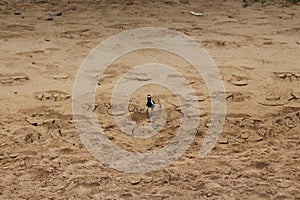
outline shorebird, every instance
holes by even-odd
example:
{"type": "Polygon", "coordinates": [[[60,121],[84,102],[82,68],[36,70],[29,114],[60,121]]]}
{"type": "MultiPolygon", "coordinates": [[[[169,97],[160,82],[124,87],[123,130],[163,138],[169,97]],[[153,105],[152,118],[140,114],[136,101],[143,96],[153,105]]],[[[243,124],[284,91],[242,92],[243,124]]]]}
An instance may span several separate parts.
{"type": "Polygon", "coordinates": [[[148,112],[148,110],[150,107],[152,112],[155,106],[155,103],[152,99],[151,95],[147,95],[147,100],[146,104],[147,108],[146,112],[148,112]]]}

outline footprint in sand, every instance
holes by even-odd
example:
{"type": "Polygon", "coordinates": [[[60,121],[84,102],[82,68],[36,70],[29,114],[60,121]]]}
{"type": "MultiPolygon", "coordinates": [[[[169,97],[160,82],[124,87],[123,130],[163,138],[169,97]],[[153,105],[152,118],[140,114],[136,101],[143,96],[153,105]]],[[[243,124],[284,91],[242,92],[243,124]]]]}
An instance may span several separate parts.
{"type": "Polygon", "coordinates": [[[288,101],[299,102],[300,102],[300,92],[292,92],[290,95],[290,99],[289,97],[288,101]]]}
{"type": "Polygon", "coordinates": [[[233,48],[237,48],[243,46],[244,46],[244,44],[240,42],[232,41],[216,40],[212,39],[214,40],[205,40],[201,42],[205,45],[203,46],[209,46],[222,47],[233,48]]]}
{"type": "Polygon", "coordinates": [[[57,102],[58,101],[62,101],[67,100],[71,98],[71,95],[68,94],[64,92],[56,90],[48,90],[50,91],[41,92],[34,94],[35,98],[36,98],[41,101],[53,101],[57,102]]]}
{"type": "Polygon", "coordinates": [[[73,117],[72,115],[68,114],[62,114],[56,111],[41,107],[25,110],[20,111],[21,114],[25,116],[24,118],[27,123],[33,126],[43,126],[53,130],[60,130],[61,128],[65,128],[69,129],[70,126],[72,126],[70,122],[72,121],[73,117]]]}
{"type": "Polygon", "coordinates": [[[52,79],[59,80],[65,80],[69,78],[69,76],[65,74],[58,74],[51,76],[54,78],[52,79]]]}
{"type": "Polygon", "coordinates": [[[242,67],[223,66],[222,66],[221,69],[222,76],[223,76],[225,80],[236,86],[244,86],[248,85],[249,76],[248,75],[246,71],[246,70],[250,70],[248,68],[242,67]]]}
{"type": "Polygon", "coordinates": [[[29,80],[29,77],[25,74],[21,73],[17,73],[15,74],[10,75],[6,74],[0,74],[0,83],[4,85],[11,85],[15,83],[23,83],[29,80]]]}
{"type": "Polygon", "coordinates": [[[279,94],[275,93],[271,92],[273,93],[269,93],[265,96],[266,97],[258,102],[258,103],[265,106],[282,106],[287,104],[288,102],[288,98],[284,95],[279,94]]]}
{"type": "Polygon", "coordinates": [[[192,35],[201,34],[203,30],[203,28],[197,27],[194,27],[190,28],[177,28],[173,29],[179,32],[181,32],[189,36],[192,35]]]}
{"type": "Polygon", "coordinates": [[[226,99],[227,101],[238,102],[242,102],[246,101],[250,99],[251,95],[250,93],[249,93],[233,92],[227,92],[226,95],[226,99]]]}
{"type": "Polygon", "coordinates": [[[291,82],[295,81],[299,81],[300,79],[300,72],[295,73],[289,72],[274,72],[274,73],[276,77],[281,79],[288,80],[291,82]]]}
{"type": "Polygon", "coordinates": [[[248,77],[244,75],[240,75],[232,74],[232,76],[229,81],[230,82],[234,85],[239,86],[246,86],[248,83],[248,77]]]}

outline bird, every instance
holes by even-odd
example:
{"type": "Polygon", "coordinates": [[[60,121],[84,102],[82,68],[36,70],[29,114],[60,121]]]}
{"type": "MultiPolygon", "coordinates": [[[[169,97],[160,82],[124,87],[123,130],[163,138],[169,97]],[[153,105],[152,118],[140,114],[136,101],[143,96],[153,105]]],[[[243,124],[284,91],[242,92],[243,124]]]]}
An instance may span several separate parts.
{"type": "Polygon", "coordinates": [[[248,4],[246,0],[243,0],[243,6],[244,8],[248,7],[248,4]]]}
{"type": "Polygon", "coordinates": [[[148,110],[150,107],[152,112],[155,106],[155,103],[152,99],[151,95],[147,95],[147,100],[146,104],[147,108],[146,112],[148,112],[148,110]]]}

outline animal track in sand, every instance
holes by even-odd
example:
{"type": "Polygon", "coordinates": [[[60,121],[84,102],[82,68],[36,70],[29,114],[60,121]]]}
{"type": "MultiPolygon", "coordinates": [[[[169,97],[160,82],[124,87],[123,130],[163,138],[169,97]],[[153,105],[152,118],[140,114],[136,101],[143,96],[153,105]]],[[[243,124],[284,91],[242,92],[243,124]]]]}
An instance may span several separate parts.
{"type": "Polygon", "coordinates": [[[227,101],[238,102],[243,102],[249,100],[251,98],[251,94],[249,93],[233,92],[227,92],[226,99],[227,101]]]}
{"type": "Polygon", "coordinates": [[[299,103],[300,101],[300,92],[295,92],[295,91],[288,94],[277,94],[271,93],[267,94],[265,98],[263,100],[259,101],[259,104],[266,106],[281,106],[285,105],[289,103],[299,103]]]}
{"type": "Polygon", "coordinates": [[[218,47],[225,47],[234,48],[238,48],[242,46],[243,46],[245,45],[241,42],[231,41],[213,40],[206,40],[202,41],[202,42],[204,46],[208,46],[212,45],[218,47]]]}
{"type": "Polygon", "coordinates": [[[259,104],[266,106],[282,106],[287,104],[288,102],[288,97],[287,99],[284,95],[273,93],[268,93],[263,100],[258,101],[259,104]]]}
{"type": "Polygon", "coordinates": [[[29,80],[29,77],[25,74],[21,73],[17,73],[15,74],[10,75],[6,74],[0,74],[0,83],[4,85],[11,85],[15,83],[23,83],[29,80]]]}
{"type": "Polygon", "coordinates": [[[289,101],[293,101],[300,102],[300,92],[291,92],[290,95],[291,95],[289,99],[287,100],[289,101]]]}
{"type": "Polygon", "coordinates": [[[300,99],[300,92],[292,92],[291,95],[293,98],[291,99],[300,99]]]}
{"type": "Polygon", "coordinates": [[[22,111],[19,112],[23,114],[27,117],[25,117],[25,121],[29,124],[33,126],[41,126],[45,127],[49,129],[58,129],[70,127],[73,116],[71,115],[65,114],[61,114],[53,110],[44,109],[36,108],[36,110],[22,111]]]}
{"type": "Polygon", "coordinates": [[[203,29],[204,28],[196,27],[191,27],[187,28],[174,28],[175,31],[182,32],[187,35],[190,36],[190,35],[194,35],[201,34],[203,29]]]}
{"type": "MultiPolygon", "coordinates": [[[[236,131],[232,131],[233,127],[228,130],[228,135],[238,138],[243,139],[238,142],[250,141],[248,142],[254,142],[276,137],[282,137],[284,132],[289,132],[287,131],[294,130],[299,124],[300,118],[299,107],[283,107],[282,109],[271,112],[265,115],[261,118],[254,118],[250,116],[245,116],[241,115],[236,118],[236,116],[227,116],[228,119],[232,121],[235,125],[236,131]]],[[[225,130],[226,132],[226,127],[225,130]]]]}
{"type": "Polygon", "coordinates": [[[296,73],[288,72],[274,72],[275,76],[281,79],[288,80],[291,82],[295,81],[299,81],[300,79],[300,72],[296,73]]]}
{"type": "Polygon", "coordinates": [[[46,141],[50,136],[47,134],[46,134],[40,130],[36,130],[35,127],[31,126],[24,125],[20,126],[20,122],[16,123],[17,122],[11,122],[10,125],[14,125],[15,127],[10,136],[6,136],[9,138],[5,144],[11,147],[15,147],[22,146],[25,144],[37,142],[42,143],[46,141]]]}
{"type": "Polygon", "coordinates": [[[248,83],[248,76],[245,76],[232,74],[232,76],[229,81],[230,82],[234,85],[239,86],[246,86],[248,83]]]}
{"type": "Polygon", "coordinates": [[[236,86],[244,86],[248,85],[249,76],[248,75],[247,70],[254,70],[250,67],[241,67],[225,66],[221,66],[220,69],[221,69],[221,73],[223,77],[223,79],[227,81],[236,86]]]}
{"type": "Polygon", "coordinates": [[[64,80],[69,78],[69,76],[65,74],[58,74],[51,76],[54,78],[52,79],[59,80],[64,80]]]}
{"type": "Polygon", "coordinates": [[[71,95],[68,94],[64,92],[56,90],[48,90],[50,91],[41,92],[34,94],[35,98],[39,99],[37,100],[46,101],[62,101],[67,100],[71,98],[71,95]]]}

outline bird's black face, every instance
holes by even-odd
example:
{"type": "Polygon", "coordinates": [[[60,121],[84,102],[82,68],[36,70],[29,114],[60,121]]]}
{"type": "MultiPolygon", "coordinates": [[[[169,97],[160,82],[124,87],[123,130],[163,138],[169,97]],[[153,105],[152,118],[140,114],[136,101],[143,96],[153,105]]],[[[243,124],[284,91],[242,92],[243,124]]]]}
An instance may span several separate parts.
{"type": "Polygon", "coordinates": [[[147,97],[148,100],[151,100],[151,96],[149,94],[147,97]]]}

